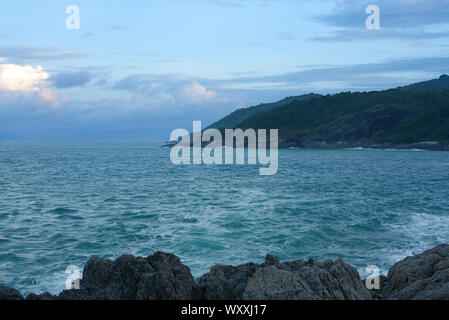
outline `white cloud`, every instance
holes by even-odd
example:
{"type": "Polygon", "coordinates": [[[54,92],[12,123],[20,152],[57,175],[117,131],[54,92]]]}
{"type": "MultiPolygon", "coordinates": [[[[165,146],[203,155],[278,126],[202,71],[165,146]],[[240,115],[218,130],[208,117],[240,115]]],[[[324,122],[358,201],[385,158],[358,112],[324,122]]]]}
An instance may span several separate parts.
{"type": "Polygon", "coordinates": [[[182,100],[197,104],[198,104],[213,98],[217,95],[215,92],[207,90],[203,85],[196,81],[193,81],[181,87],[180,87],[178,91],[178,95],[182,98],[182,100]]]}
{"type": "Polygon", "coordinates": [[[147,109],[163,111],[168,110],[171,112],[183,112],[187,109],[198,108],[203,108],[220,102],[220,98],[216,92],[210,89],[207,89],[205,85],[201,84],[199,80],[180,73],[172,73],[174,74],[157,75],[147,74],[133,75],[119,81],[115,84],[114,88],[121,90],[126,90],[133,93],[131,101],[137,107],[143,107],[147,109]]]}
{"type": "Polygon", "coordinates": [[[39,91],[42,86],[45,85],[46,81],[49,77],[49,74],[43,70],[41,66],[34,67],[29,65],[23,66],[15,64],[0,64],[0,91],[27,92],[32,92],[39,91]]]}
{"type": "Polygon", "coordinates": [[[50,83],[47,81],[50,76],[41,66],[22,65],[14,64],[0,64],[0,96],[4,102],[12,103],[15,101],[27,101],[37,106],[57,108],[64,102],[68,101],[68,95],[60,95],[48,87],[50,83]]]}
{"type": "Polygon", "coordinates": [[[43,88],[37,93],[39,100],[40,104],[46,106],[50,106],[56,108],[57,108],[64,102],[68,101],[68,96],[66,95],[60,95],[52,91],[51,89],[47,88],[43,88]]]}

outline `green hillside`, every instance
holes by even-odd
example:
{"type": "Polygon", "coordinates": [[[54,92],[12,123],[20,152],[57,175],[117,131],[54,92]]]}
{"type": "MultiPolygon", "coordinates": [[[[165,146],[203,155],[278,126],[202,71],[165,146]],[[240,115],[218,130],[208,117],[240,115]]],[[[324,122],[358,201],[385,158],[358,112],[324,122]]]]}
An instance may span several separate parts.
{"type": "Polygon", "coordinates": [[[313,97],[317,97],[321,95],[310,93],[312,94],[308,94],[299,96],[288,97],[280,101],[273,103],[261,104],[256,106],[245,108],[238,109],[227,116],[212,124],[207,128],[215,128],[219,129],[226,128],[233,128],[240,124],[243,120],[259,112],[268,111],[274,108],[289,104],[294,101],[305,100],[313,97]]]}
{"type": "Polygon", "coordinates": [[[345,92],[337,94],[323,96],[314,94],[287,98],[276,103],[264,104],[250,108],[237,110],[209,127],[218,129],[229,128],[279,129],[280,146],[303,146],[315,142],[320,142],[326,144],[360,145],[389,144],[397,145],[436,142],[449,146],[449,76],[443,75],[438,79],[426,81],[395,89],[369,92],[345,92]]]}
{"type": "Polygon", "coordinates": [[[344,141],[353,143],[363,141],[375,143],[414,143],[424,141],[449,141],[449,91],[425,92],[424,91],[391,89],[386,91],[359,93],[352,93],[348,92],[316,98],[305,101],[296,101],[282,107],[275,108],[269,111],[261,112],[247,118],[237,126],[241,128],[279,128],[280,139],[302,141],[322,141],[333,142],[344,141]]]}
{"type": "Polygon", "coordinates": [[[438,78],[440,79],[435,79],[421,82],[402,87],[398,88],[407,90],[410,89],[414,89],[422,91],[440,91],[449,90],[449,76],[447,75],[442,75],[438,78]]]}

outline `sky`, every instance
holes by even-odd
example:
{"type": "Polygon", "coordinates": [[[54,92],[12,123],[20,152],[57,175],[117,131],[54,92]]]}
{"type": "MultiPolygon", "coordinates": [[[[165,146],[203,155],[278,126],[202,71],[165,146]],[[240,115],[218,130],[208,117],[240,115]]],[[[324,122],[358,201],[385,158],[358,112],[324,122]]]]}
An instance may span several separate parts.
{"type": "Polygon", "coordinates": [[[169,140],[170,133],[177,128],[192,129],[192,121],[201,119],[204,127],[237,109],[279,100],[285,97],[313,92],[326,94],[347,91],[379,90],[435,78],[449,71],[449,0],[353,0],[186,0],[154,1],[150,0],[104,1],[15,0],[2,3],[0,14],[0,141],[139,141],[160,142],[169,140]],[[365,11],[369,4],[379,7],[380,24],[378,29],[367,29],[365,21],[371,15],[365,11]],[[71,12],[66,13],[66,8],[73,5],[79,8],[79,29],[68,28],[66,20],[73,22],[71,12]]]}

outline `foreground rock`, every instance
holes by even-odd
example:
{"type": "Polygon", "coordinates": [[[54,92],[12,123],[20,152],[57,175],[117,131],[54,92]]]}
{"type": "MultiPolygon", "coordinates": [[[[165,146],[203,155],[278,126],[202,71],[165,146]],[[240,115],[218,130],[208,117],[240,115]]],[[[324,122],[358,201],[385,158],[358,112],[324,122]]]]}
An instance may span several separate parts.
{"type": "Polygon", "coordinates": [[[380,291],[380,297],[383,299],[396,300],[394,299],[405,300],[445,300],[449,299],[449,245],[441,245],[414,256],[408,257],[392,266],[389,271],[388,276],[383,287],[380,291]]]}
{"type": "Polygon", "coordinates": [[[235,267],[219,265],[212,267],[211,271],[198,279],[198,283],[203,299],[212,300],[228,299],[261,300],[309,300],[313,299],[366,300],[372,299],[368,290],[363,286],[356,269],[350,266],[340,259],[333,261],[329,260],[323,263],[313,260],[305,262],[301,260],[290,262],[280,263],[275,256],[268,255],[264,264],[256,265],[251,263],[235,267]]]}
{"type": "MultiPolygon", "coordinates": [[[[171,254],[158,252],[145,258],[125,254],[114,261],[95,257],[89,259],[84,270],[79,290],[66,290],[56,296],[46,293],[40,295],[30,294],[26,299],[35,300],[305,300],[349,300],[396,299],[404,300],[413,299],[449,299],[449,245],[440,245],[421,254],[407,258],[395,264],[390,270],[387,277],[381,277],[381,290],[367,290],[356,269],[340,259],[321,262],[314,260],[285,262],[281,263],[275,256],[268,255],[263,264],[250,263],[238,266],[216,265],[208,272],[195,281],[188,267],[182,264],[179,258],[171,254]]],[[[0,286],[0,300],[19,300],[23,298],[17,290],[0,286]]]]}
{"type": "Polygon", "coordinates": [[[83,278],[80,282],[80,290],[65,290],[58,296],[52,296],[47,293],[40,295],[29,295],[27,299],[35,300],[44,299],[79,300],[188,300],[196,298],[197,285],[188,267],[182,264],[179,258],[172,254],[158,252],[146,258],[124,255],[113,261],[96,257],[89,259],[83,271],[83,278]]]}
{"type": "Polygon", "coordinates": [[[23,300],[23,297],[18,290],[12,288],[1,286],[0,287],[0,300],[23,300]]]}

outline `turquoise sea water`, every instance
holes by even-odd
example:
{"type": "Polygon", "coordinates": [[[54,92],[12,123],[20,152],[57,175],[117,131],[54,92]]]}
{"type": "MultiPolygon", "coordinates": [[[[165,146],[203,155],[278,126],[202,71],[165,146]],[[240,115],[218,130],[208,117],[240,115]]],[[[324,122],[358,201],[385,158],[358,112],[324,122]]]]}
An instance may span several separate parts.
{"type": "Polygon", "coordinates": [[[145,256],[159,250],[175,253],[189,266],[195,276],[199,276],[215,263],[236,264],[252,261],[260,263],[267,253],[277,254],[282,260],[317,258],[321,259],[341,257],[358,268],[362,275],[367,265],[378,265],[384,273],[395,261],[449,240],[449,152],[377,150],[307,150],[291,149],[279,150],[279,172],[274,176],[259,176],[258,166],[174,166],[169,159],[169,150],[153,144],[135,143],[0,143],[0,284],[17,288],[23,293],[48,291],[56,293],[65,288],[66,268],[70,265],[82,267],[91,255],[113,258],[125,253],[145,256]]]}

